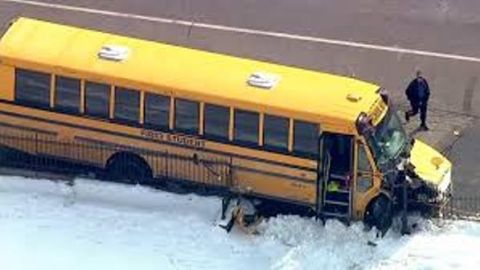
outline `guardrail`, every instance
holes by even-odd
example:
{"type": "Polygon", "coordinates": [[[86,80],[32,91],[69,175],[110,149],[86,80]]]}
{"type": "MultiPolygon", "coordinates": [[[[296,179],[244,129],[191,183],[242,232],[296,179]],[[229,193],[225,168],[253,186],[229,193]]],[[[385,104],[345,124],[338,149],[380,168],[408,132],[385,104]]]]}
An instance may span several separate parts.
{"type": "Polygon", "coordinates": [[[448,203],[443,208],[441,212],[441,217],[445,219],[465,219],[469,220],[480,221],[480,196],[469,196],[453,195],[448,203]]]}
{"type": "Polygon", "coordinates": [[[105,166],[110,157],[117,153],[128,153],[124,155],[119,155],[116,159],[120,165],[113,167],[120,172],[127,172],[139,164],[132,164],[132,160],[127,160],[133,157],[137,162],[144,163],[151,173],[147,183],[154,186],[165,184],[165,179],[182,181],[190,179],[191,184],[198,184],[213,187],[228,187],[232,186],[231,170],[232,166],[230,157],[216,154],[206,155],[200,155],[194,151],[182,154],[165,151],[153,151],[130,146],[125,146],[106,143],[76,142],[60,142],[49,137],[36,134],[32,136],[14,135],[9,135],[0,134],[0,167],[6,167],[12,169],[20,169],[35,172],[43,172],[53,174],[61,174],[67,177],[76,177],[81,176],[90,178],[109,179],[109,170],[105,166]]]}

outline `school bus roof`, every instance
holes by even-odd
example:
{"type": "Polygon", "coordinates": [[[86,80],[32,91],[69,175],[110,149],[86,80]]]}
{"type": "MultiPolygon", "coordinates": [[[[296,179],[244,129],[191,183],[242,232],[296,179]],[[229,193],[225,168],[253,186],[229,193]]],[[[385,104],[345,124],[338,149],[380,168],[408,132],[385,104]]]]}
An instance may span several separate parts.
{"type": "Polygon", "coordinates": [[[360,112],[370,112],[374,104],[378,102],[379,96],[376,92],[379,86],[350,78],[268,63],[190,49],[111,34],[25,18],[19,18],[13,23],[0,41],[0,59],[3,63],[28,68],[40,67],[45,71],[65,73],[83,78],[100,80],[108,83],[130,87],[140,87],[144,90],[161,91],[170,91],[175,95],[212,102],[217,101],[226,104],[274,113],[287,114],[297,114],[299,118],[306,118],[333,122],[341,120],[352,122],[357,118],[360,112]],[[254,72],[263,72],[278,76],[278,83],[271,89],[264,89],[248,85],[247,80],[254,72]],[[122,46],[129,49],[128,57],[122,61],[112,61],[99,58],[98,54],[101,48],[106,45],[122,46]]]}

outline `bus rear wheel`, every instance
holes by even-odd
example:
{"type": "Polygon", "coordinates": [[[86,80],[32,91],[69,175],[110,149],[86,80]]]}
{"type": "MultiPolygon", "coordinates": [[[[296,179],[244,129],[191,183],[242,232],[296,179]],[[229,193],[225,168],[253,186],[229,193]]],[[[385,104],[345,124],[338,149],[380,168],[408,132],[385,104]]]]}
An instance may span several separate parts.
{"type": "Polygon", "coordinates": [[[109,181],[125,183],[132,184],[150,184],[152,179],[152,172],[149,165],[141,158],[137,156],[132,154],[127,154],[121,153],[113,156],[107,163],[106,169],[107,177],[109,181]]]}
{"type": "Polygon", "coordinates": [[[392,207],[392,203],[388,198],[384,196],[380,196],[371,203],[369,205],[366,212],[364,221],[368,226],[377,228],[377,230],[381,232],[382,236],[386,233],[391,226],[393,217],[392,207]]]}

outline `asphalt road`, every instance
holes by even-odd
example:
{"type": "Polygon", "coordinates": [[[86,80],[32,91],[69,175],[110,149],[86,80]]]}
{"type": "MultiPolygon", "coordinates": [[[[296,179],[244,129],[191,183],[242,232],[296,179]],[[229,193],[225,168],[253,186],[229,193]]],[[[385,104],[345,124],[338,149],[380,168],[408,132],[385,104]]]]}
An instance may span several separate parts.
{"type": "Polygon", "coordinates": [[[480,43],[480,2],[473,0],[454,1],[424,0],[389,1],[385,0],[332,0],[182,0],[178,1],[158,0],[120,0],[98,1],[50,0],[41,2],[46,3],[89,8],[93,11],[116,11],[117,15],[107,15],[34,5],[30,1],[12,0],[0,0],[0,25],[19,15],[28,16],[170,43],[240,56],[353,76],[383,85],[399,98],[416,68],[424,70],[434,92],[432,105],[437,108],[480,114],[480,96],[478,92],[478,78],[480,62],[474,62],[377,50],[268,36],[154,22],[142,19],[121,17],[117,14],[132,14],[194,21],[198,23],[206,23],[332,39],[419,50],[480,58],[480,53],[477,48],[480,43]]]}
{"type": "MultiPolygon", "coordinates": [[[[0,25],[6,25],[8,21],[18,16],[26,16],[169,43],[239,56],[357,77],[383,85],[401,102],[404,89],[416,69],[422,69],[432,88],[431,108],[447,112],[442,119],[449,121],[448,112],[480,115],[480,99],[478,77],[480,73],[480,13],[480,0],[405,0],[401,1],[379,0],[217,0],[111,0],[107,1],[87,0],[51,0],[36,2],[17,0],[0,0],[0,25]],[[158,17],[195,22],[191,24],[159,22],[158,17]],[[225,26],[261,31],[242,32],[225,26]],[[284,33],[298,36],[276,36],[265,33],[284,33]],[[420,50],[417,54],[399,49],[420,50]],[[463,57],[472,57],[478,61],[467,61],[463,57]],[[221,27],[205,27],[201,23],[221,27]],[[342,42],[326,42],[317,38],[342,42]],[[439,57],[438,54],[446,54],[452,57],[439,57]],[[362,47],[357,44],[368,44],[362,47]]],[[[467,191],[479,185],[476,161],[480,156],[476,143],[480,129],[478,124],[461,138],[452,151],[452,158],[459,167],[456,176],[460,185],[465,178],[467,191]]]]}
{"type": "Polygon", "coordinates": [[[408,0],[398,1],[376,0],[338,0],[334,1],[320,0],[184,0],[177,1],[157,0],[130,1],[126,0],[96,1],[56,0],[48,0],[44,2],[81,6],[127,13],[164,17],[256,29],[349,40],[396,46],[480,56],[477,49],[480,18],[477,11],[480,10],[480,2],[473,0],[454,1],[438,0],[408,0]]]}
{"type": "Polygon", "coordinates": [[[463,197],[470,197],[477,198],[477,206],[480,210],[480,191],[479,187],[480,177],[479,163],[480,151],[480,145],[479,141],[480,135],[480,119],[477,119],[473,125],[466,129],[455,143],[448,155],[451,160],[455,165],[455,169],[453,172],[453,176],[456,180],[454,183],[454,194],[463,197]]]}

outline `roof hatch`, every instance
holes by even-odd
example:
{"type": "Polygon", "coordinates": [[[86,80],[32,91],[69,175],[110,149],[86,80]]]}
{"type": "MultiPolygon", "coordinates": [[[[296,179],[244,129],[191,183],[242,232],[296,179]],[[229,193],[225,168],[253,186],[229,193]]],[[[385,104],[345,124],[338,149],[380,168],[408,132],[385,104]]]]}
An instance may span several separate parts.
{"type": "Polygon", "coordinates": [[[129,57],[128,56],[131,50],[127,47],[116,45],[104,45],[102,47],[98,53],[98,57],[105,60],[116,61],[122,61],[129,57]]]}
{"type": "Polygon", "coordinates": [[[361,100],[362,98],[362,96],[358,94],[354,93],[349,93],[347,96],[347,100],[351,101],[352,102],[357,102],[361,100]]]}
{"type": "Polygon", "coordinates": [[[253,72],[249,77],[247,81],[247,83],[251,86],[266,89],[270,89],[274,87],[279,82],[280,78],[278,75],[269,73],[261,72],[253,72]]]}

